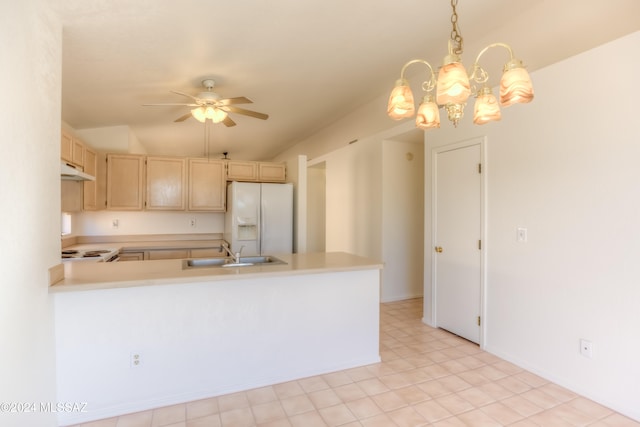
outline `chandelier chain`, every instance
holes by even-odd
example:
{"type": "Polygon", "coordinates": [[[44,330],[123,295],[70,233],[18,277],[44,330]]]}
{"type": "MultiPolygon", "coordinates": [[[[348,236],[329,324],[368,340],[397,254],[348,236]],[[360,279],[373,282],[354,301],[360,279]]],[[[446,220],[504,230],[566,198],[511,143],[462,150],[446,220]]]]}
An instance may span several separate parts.
{"type": "Polygon", "coordinates": [[[452,27],[451,36],[450,34],[451,40],[455,43],[455,47],[452,52],[460,56],[463,52],[463,39],[460,33],[458,25],[458,17],[456,9],[457,3],[458,5],[458,0],[451,0],[451,4],[453,12],[451,18],[452,27]]]}

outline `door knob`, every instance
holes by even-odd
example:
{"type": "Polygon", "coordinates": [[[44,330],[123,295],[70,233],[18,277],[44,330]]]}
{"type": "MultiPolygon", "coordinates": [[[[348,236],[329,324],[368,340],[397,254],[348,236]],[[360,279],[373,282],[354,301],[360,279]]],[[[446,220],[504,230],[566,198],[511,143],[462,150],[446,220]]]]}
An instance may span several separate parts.
{"type": "Polygon", "coordinates": [[[438,246],[437,247],[436,245],[435,250],[437,253],[441,253],[443,252],[443,248],[438,246]]]}

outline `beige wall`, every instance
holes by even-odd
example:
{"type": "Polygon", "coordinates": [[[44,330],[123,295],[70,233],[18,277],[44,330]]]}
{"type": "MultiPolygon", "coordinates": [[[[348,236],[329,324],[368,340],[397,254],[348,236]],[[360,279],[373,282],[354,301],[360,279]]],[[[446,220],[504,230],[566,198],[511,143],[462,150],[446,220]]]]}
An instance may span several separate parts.
{"type": "MultiPolygon", "coordinates": [[[[0,109],[0,139],[2,146],[0,161],[0,197],[3,204],[0,213],[0,234],[2,238],[0,262],[2,277],[0,284],[0,402],[56,402],[55,356],[52,301],[48,293],[48,268],[59,263],[60,237],[60,193],[59,174],[60,142],[61,28],[57,20],[49,14],[48,2],[35,0],[0,2],[0,90],[2,97],[0,109]],[[38,100],[33,103],[19,100],[38,100]]],[[[57,425],[55,412],[38,411],[31,412],[0,413],[0,424],[10,426],[37,427],[57,425]]]]}

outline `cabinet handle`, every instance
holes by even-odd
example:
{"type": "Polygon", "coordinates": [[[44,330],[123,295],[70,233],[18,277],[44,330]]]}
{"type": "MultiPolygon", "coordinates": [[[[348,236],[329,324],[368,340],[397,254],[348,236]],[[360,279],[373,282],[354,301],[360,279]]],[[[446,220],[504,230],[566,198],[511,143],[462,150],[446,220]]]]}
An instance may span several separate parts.
{"type": "Polygon", "coordinates": [[[438,246],[437,247],[436,245],[435,250],[437,253],[441,253],[443,252],[443,248],[438,246]]]}

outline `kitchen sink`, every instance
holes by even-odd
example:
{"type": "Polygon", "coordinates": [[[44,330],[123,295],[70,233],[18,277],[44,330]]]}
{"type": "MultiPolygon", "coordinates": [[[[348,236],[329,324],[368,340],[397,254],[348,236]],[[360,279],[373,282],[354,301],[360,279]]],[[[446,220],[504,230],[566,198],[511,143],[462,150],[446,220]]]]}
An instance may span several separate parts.
{"type": "Polygon", "coordinates": [[[183,269],[199,268],[224,267],[228,268],[261,265],[281,265],[286,263],[278,258],[271,256],[250,256],[246,257],[242,257],[236,262],[231,258],[209,258],[187,259],[183,260],[183,269]]]}
{"type": "Polygon", "coordinates": [[[277,258],[270,256],[250,256],[246,257],[240,257],[240,263],[263,264],[286,264],[285,262],[277,258]]]}

